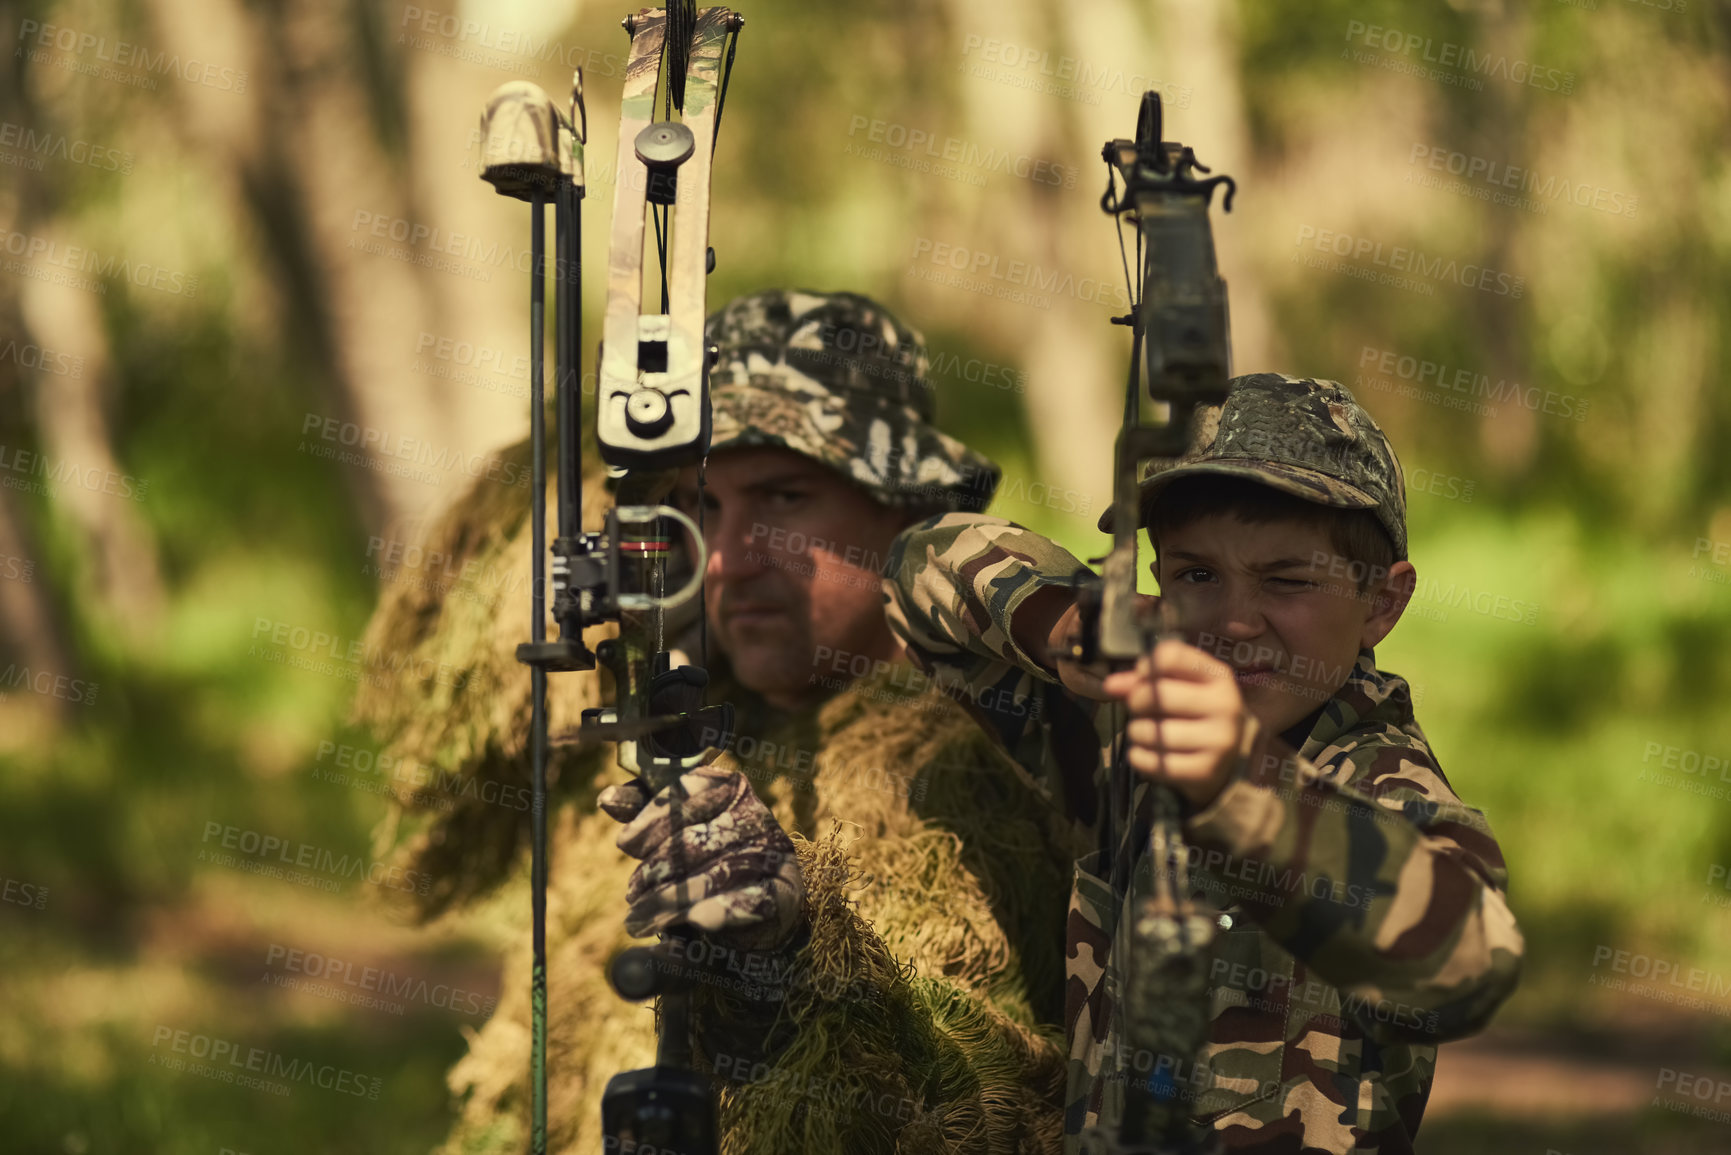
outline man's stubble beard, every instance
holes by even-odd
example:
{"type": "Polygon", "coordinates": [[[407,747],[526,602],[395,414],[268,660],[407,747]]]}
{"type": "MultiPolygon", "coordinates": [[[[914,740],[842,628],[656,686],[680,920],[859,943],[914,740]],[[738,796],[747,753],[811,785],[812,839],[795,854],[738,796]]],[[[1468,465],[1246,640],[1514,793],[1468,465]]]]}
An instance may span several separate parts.
{"type": "Polygon", "coordinates": [[[809,611],[803,591],[783,588],[755,589],[730,597],[725,590],[718,602],[717,616],[728,622],[724,627],[714,627],[735,677],[746,688],[765,697],[802,698],[810,694],[813,668],[812,639],[809,611]],[[742,622],[727,619],[724,611],[737,602],[773,602],[784,611],[762,622],[742,622]]]}

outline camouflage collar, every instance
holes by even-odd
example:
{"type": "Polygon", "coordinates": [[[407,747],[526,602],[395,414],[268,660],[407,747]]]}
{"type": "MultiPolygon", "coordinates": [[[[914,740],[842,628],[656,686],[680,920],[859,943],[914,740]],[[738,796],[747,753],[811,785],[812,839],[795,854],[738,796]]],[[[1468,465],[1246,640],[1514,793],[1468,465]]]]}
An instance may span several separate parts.
{"type": "Polygon", "coordinates": [[[1345,682],[1329,701],[1298,752],[1302,758],[1322,765],[1321,754],[1345,735],[1368,726],[1381,726],[1416,734],[1418,730],[1414,715],[1411,688],[1403,677],[1377,669],[1373,648],[1362,648],[1345,682]]]}

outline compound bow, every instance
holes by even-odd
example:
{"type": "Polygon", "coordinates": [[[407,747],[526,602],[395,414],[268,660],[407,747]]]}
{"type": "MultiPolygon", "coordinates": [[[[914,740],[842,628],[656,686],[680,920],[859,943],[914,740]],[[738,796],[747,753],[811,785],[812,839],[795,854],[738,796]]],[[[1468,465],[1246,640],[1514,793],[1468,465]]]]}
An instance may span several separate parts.
{"type": "MultiPolygon", "coordinates": [[[[682,466],[702,463],[710,438],[708,374],[713,354],[704,341],[710,175],[715,138],[743,18],[723,6],[698,10],[687,0],[630,15],[622,22],[632,41],[622,101],[603,342],[598,355],[596,438],[602,458],[618,479],[616,501],[599,532],[581,531],[581,214],[587,122],[581,70],[574,78],[568,116],[534,83],[508,82],[490,96],[481,124],[481,175],[501,194],[530,202],[532,263],[530,289],[532,524],[531,638],[516,654],[531,670],[532,831],[531,1151],[543,1155],[547,1143],[546,1044],[546,768],[550,741],[616,742],[621,766],[641,777],[652,796],[717,755],[703,737],[732,732],[732,706],[700,706],[708,675],[697,666],[671,666],[663,615],[698,595],[706,556],[700,526],[662,502],[682,466]],[[544,427],[545,206],[554,206],[557,535],[547,550],[544,427]],[[593,669],[599,661],[614,676],[615,705],[585,712],[571,736],[548,734],[547,675],[593,669]],[[661,287],[659,312],[642,308],[646,213],[655,220],[661,287]],[[667,590],[672,522],[689,538],[692,573],[677,591],[667,590]],[[589,652],[582,638],[586,627],[617,620],[618,633],[589,652]],[[547,640],[544,578],[550,562],[558,639],[547,640]]],[[[715,1095],[706,1077],[691,1069],[685,991],[651,948],[638,948],[615,959],[610,978],[625,998],[661,997],[656,1066],[613,1077],[601,1104],[607,1149],[712,1152],[718,1147],[715,1095]]]]}
{"type": "MultiPolygon", "coordinates": [[[[1218,272],[1208,213],[1213,189],[1224,183],[1227,212],[1236,186],[1228,176],[1197,180],[1194,172],[1208,173],[1189,147],[1161,140],[1162,110],[1158,92],[1143,94],[1135,140],[1109,140],[1101,152],[1109,171],[1102,211],[1136,224],[1142,292],[1131,289],[1132,313],[1113,322],[1131,326],[1133,336],[1123,423],[1116,445],[1111,549],[1100,578],[1079,590],[1084,627],[1077,658],[1127,665],[1150,650],[1165,633],[1157,611],[1136,596],[1137,534],[1142,519],[1140,481],[1143,463],[1167,467],[1185,451],[1193,416],[1199,408],[1224,401],[1231,373],[1226,285],[1218,272]],[[1143,403],[1144,355],[1147,401],[1143,403]]],[[[1083,1138],[1086,1155],[1201,1155],[1217,1149],[1213,1133],[1191,1125],[1178,1075],[1180,1060],[1193,1060],[1207,1040],[1207,958],[1215,927],[1213,915],[1191,899],[1179,799],[1173,789],[1148,782],[1152,802],[1148,847],[1155,880],[1153,891],[1135,906],[1123,1004],[1128,1038],[1136,1053],[1160,1057],[1146,1083],[1129,1082],[1117,1133],[1098,1127],[1083,1138]]],[[[1110,795],[1114,838],[1133,817],[1131,779],[1121,749],[1113,759],[1110,795]]]]}

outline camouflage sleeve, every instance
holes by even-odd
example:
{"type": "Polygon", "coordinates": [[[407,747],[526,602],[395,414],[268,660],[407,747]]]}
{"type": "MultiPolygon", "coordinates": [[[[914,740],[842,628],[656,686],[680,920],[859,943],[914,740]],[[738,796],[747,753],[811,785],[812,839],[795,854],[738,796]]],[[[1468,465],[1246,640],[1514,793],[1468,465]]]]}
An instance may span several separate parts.
{"type": "Polygon", "coordinates": [[[1214,801],[1187,820],[1187,835],[1203,852],[1203,862],[1252,885],[1242,906],[1270,936],[1345,996],[1342,1004],[1368,1034],[1383,1041],[1443,1042],[1482,1029],[1516,985],[1524,952],[1524,941],[1506,899],[1507,872],[1499,847],[1482,813],[1463,804],[1424,748],[1400,743],[1398,733],[1341,749],[1320,767],[1298,756],[1278,738],[1253,725],[1238,771],[1214,801]]]}
{"type": "Polygon", "coordinates": [[[904,531],[893,543],[886,569],[887,618],[892,632],[904,643],[913,662],[951,696],[959,701],[1014,753],[1025,748],[1040,712],[1025,705],[1044,697],[1042,685],[1057,686],[1055,673],[1016,642],[1011,623],[1033,594],[1052,587],[1068,588],[1074,575],[1088,571],[1084,564],[1053,542],[1004,519],[978,514],[952,513],[924,520],[904,531]]]}

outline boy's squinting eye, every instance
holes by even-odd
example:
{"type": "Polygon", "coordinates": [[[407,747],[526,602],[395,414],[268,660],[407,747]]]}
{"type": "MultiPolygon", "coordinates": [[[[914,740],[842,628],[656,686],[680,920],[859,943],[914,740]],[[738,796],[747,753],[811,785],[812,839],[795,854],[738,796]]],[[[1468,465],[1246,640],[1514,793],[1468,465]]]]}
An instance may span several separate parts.
{"type": "Polygon", "coordinates": [[[1280,577],[1268,578],[1269,584],[1279,589],[1293,592],[1305,590],[1315,587],[1316,583],[1308,579],[1280,577]]]}

